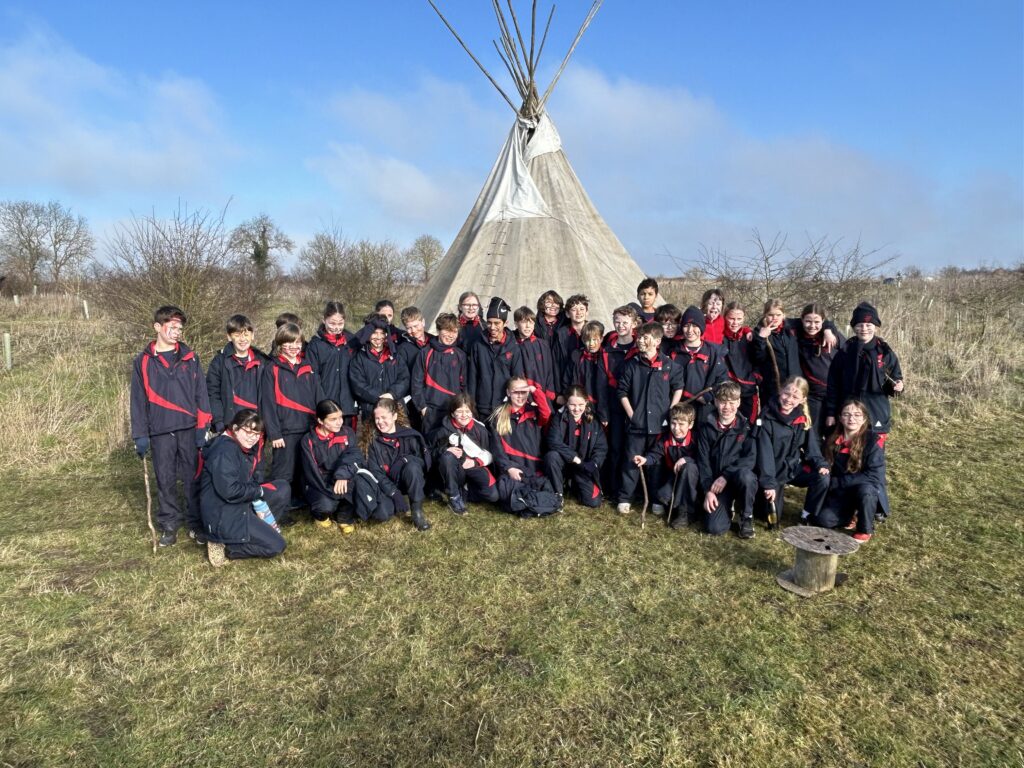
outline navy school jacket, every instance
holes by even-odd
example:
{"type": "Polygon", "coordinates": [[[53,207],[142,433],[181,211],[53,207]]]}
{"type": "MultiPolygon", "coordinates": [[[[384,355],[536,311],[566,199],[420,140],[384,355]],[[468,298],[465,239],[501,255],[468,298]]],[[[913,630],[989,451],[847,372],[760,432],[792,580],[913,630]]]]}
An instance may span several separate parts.
{"type": "Polygon", "coordinates": [[[393,434],[384,434],[376,432],[367,450],[367,461],[369,469],[377,479],[384,495],[391,496],[398,488],[390,477],[393,471],[396,475],[403,465],[411,456],[423,460],[425,470],[431,466],[431,457],[426,448],[426,441],[420,433],[410,428],[398,426],[393,434]]]}
{"type": "Polygon", "coordinates": [[[542,316],[538,316],[535,325],[535,335],[540,339],[546,342],[553,349],[556,335],[560,329],[569,323],[564,313],[560,313],[554,324],[549,325],[542,316]]]}
{"type": "Polygon", "coordinates": [[[211,541],[230,544],[246,542],[250,540],[250,526],[267,525],[252,512],[251,503],[262,495],[261,486],[260,465],[262,441],[246,452],[230,433],[218,435],[203,451],[202,471],[200,477],[200,514],[206,534],[211,541]]]}
{"type": "Polygon", "coordinates": [[[448,402],[452,396],[467,391],[468,364],[466,354],[456,345],[446,346],[436,338],[432,338],[427,346],[419,349],[411,375],[411,392],[412,401],[416,409],[421,411],[425,408],[446,409],[448,402]]]}
{"type": "MultiPolygon", "coordinates": [[[[443,418],[440,424],[427,438],[434,464],[439,463],[443,455],[452,444],[449,437],[453,434],[458,435],[460,440],[464,437],[470,440],[481,449],[491,451],[491,435],[485,424],[474,419],[466,426],[462,427],[454,423],[450,415],[443,418]]],[[[487,466],[478,459],[474,459],[475,463],[481,467],[487,466]]]]}
{"type": "Polygon", "coordinates": [[[553,362],[555,367],[556,385],[556,391],[562,393],[568,383],[572,358],[572,352],[577,349],[583,349],[584,345],[578,333],[571,323],[567,322],[556,331],[552,341],[553,362]]]}
{"type": "Polygon", "coordinates": [[[349,383],[349,368],[353,352],[348,342],[353,337],[346,332],[330,335],[322,324],[307,346],[306,359],[317,371],[325,397],[336,402],[341,409],[344,416],[351,416],[358,413],[357,405],[349,383]]]}
{"type": "Polygon", "coordinates": [[[724,427],[718,422],[717,413],[709,413],[697,426],[697,460],[701,487],[706,491],[720,475],[732,481],[741,470],[754,471],[756,462],[756,436],[750,424],[742,414],[737,414],[735,419],[728,427],[724,427]]]}
{"type": "Polygon", "coordinates": [[[267,438],[272,441],[288,435],[300,435],[306,432],[315,421],[316,407],[320,400],[325,399],[319,376],[311,364],[300,357],[294,365],[290,363],[281,356],[275,356],[264,366],[261,397],[267,438]]]}
{"type": "Polygon", "coordinates": [[[456,343],[468,355],[477,342],[487,338],[486,330],[478,317],[471,322],[459,314],[458,319],[460,326],[458,339],[456,343]]]}
{"type": "Polygon", "coordinates": [[[867,436],[860,469],[857,473],[848,473],[849,455],[849,448],[841,429],[839,433],[829,438],[836,446],[831,467],[830,487],[829,494],[841,493],[848,489],[861,484],[868,483],[873,484],[878,492],[879,502],[885,515],[890,514],[890,504],[887,492],[885,453],[883,447],[885,437],[873,432],[867,436]]]}
{"type": "Polygon", "coordinates": [[[163,354],[155,353],[155,341],[151,343],[134,359],[130,395],[131,435],[134,439],[184,430],[206,429],[211,423],[211,408],[199,358],[183,343],[177,343],[173,351],[163,354]]]}
{"type": "MultiPolygon", "coordinates": [[[[614,390],[617,386],[618,380],[621,376],[627,361],[640,354],[636,346],[635,339],[627,345],[622,346],[618,345],[618,334],[614,331],[607,334],[602,344],[601,351],[604,356],[604,362],[608,376],[610,387],[614,390]]],[[[663,349],[662,354],[667,354],[663,349]]]]}
{"type": "Polygon", "coordinates": [[[606,350],[600,350],[596,353],[589,353],[585,348],[573,350],[572,359],[571,374],[566,382],[566,389],[570,385],[577,385],[583,387],[599,421],[606,424],[609,420],[611,402],[615,395],[615,388],[611,386],[609,358],[606,350]]]}
{"type": "Polygon", "coordinates": [[[838,417],[843,404],[847,399],[854,398],[861,399],[869,409],[872,419],[870,427],[877,433],[886,434],[891,430],[891,410],[889,400],[893,393],[890,378],[895,381],[902,380],[903,376],[898,358],[886,342],[876,337],[866,347],[855,337],[848,340],[836,355],[830,368],[823,412],[823,417],[838,417]]]}
{"type": "Polygon", "coordinates": [[[238,411],[247,408],[260,412],[260,395],[263,365],[268,357],[258,349],[250,347],[244,359],[234,355],[234,345],[229,342],[212,360],[208,369],[206,380],[215,431],[220,432],[228,425],[238,411]]]}
{"type": "Polygon", "coordinates": [[[728,329],[724,329],[721,350],[728,378],[741,386],[741,396],[749,397],[758,394],[758,383],[753,363],[750,357],[750,344],[747,340],[747,334],[751,333],[751,329],[745,326],[733,335],[728,329]]]}
{"type": "Polygon", "coordinates": [[[789,377],[801,374],[799,355],[795,332],[784,323],[774,330],[767,339],[761,338],[755,328],[749,347],[749,353],[756,371],[760,377],[760,389],[762,402],[778,396],[779,385],[789,377]],[[777,382],[771,355],[768,349],[769,343],[774,352],[779,374],[777,382]]]}
{"type": "Polygon", "coordinates": [[[695,430],[691,429],[681,440],[677,440],[672,434],[670,430],[666,429],[661,434],[650,451],[646,456],[647,466],[653,467],[661,466],[672,473],[675,463],[681,458],[685,458],[689,461],[696,462],[697,455],[697,441],[695,437],[695,430]]]}
{"type": "Polygon", "coordinates": [[[760,488],[778,490],[797,475],[805,463],[814,471],[828,466],[819,449],[820,440],[815,429],[806,429],[807,419],[801,408],[797,407],[789,415],[781,413],[777,400],[767,403],[757,424],[757,472],[760,488]]]}
{"type": "Polygon", "coordinates": [[[511,467],[519,468],[527,475],[540,475],[543,443],[543,431],[551,417],[550,405],[546,398],[538,397],[517,411],[511,411],[510,416],[512,429],[509,435],[501,435],[497,433],[494,422],[490,423],[494,460],[500,474],[505,474],[511,467]]]}
{"type": "Polygon", "coordinates": [[[349,366],[349,379],[351,388],[363,415],[369,415],[381,395],[389,392],[400,404],[409,392],[409,369],[396,357],[394,345],[388,340],[379,355],[374,355],[368,343],[354,354],[349,366]]]}
{"type": "Polygon", "coordinates": [[[548,425],[547,436],[547,449],[557,453],[568,463],[578,456],[583,463],[592,462],[599,468],[603,464],[608,452],[604,430],[596,419],[589,422],[584,419],[577,423],[567,408],[553,415],[548,425]]]}
{"type": "Polygon", "coordinates": [[[475,402],[479,413],[483,418],[488,417],[506,397],[507,384],[512,375],[520,376],[524,373],[519,346],[515,340],[513,334],[506,329],[502,340],[494,344],[484,339],[476,343],[468,353],[468,390],[475,402]]]}
{"type": "Polygon", "coordinates": [[[627,398],[634,412],[628,426],[631,432],[652,435],[659,434],[667,417],[673,393],[684,389],[683,366],[659,353],[652,362],[642,355],[635,356],[626,362],[617,387],[616,395],[618,399],[627,398]]]}
{"type": "Polygon", "coordinates": [[[401,335],[396,346],[396,356],[407,368],[411,376],[418,356],[420,351],[428,346],[434,337],[431,333],[425,333],[422,341],[418,341],[405,332],[401,335]]]}
{"type": "Polygon", "coordinates": [[[553,353],[549,344],[535,335],[522,339],[517,332],[515,336],[520,349],[520,353],[524,374],[531,385],[553,402],[558,394],[556,388],[558,381],[555,374],[553,353]]]}
{"type": "Polygon", "coordinates": [[[838,343],[836,348],[831,351],[826,351],[823,345],[823,334],[819,332],[816,336],[810,336],[800,329],[796,332],[797,336],[798,352],[802,376],[808,381],[810,390],[809,397],[822,401],[826,397],[828,376],[833,360],[846,341],[845,337],[837,331],[832,331],[837,335],[838,343]]]}
{"type": "Polygon", "coordinates": [[[315,426],[301,438],[301,449],[304,475],[307,485],[325,495],[332,495],[334,482],[339,479],[352,480],[359,466],[365,466],[366,462],[358,447],[356,435],[350,427],[344,425],[338,433],[323,433],[315,426]]]}
{"type": "MultiPolygon", "coordinates": [[[[708,387],[713,387],[729,377],[722,348],[717,345],[704,341],[694,351],[681,344],[677,349],[674,358],[677,365],[682,366],[683,388],[683,400],[687,400],[708,387]]],[[[713,392],[707,392],[693,402],[699,415],[703,406],[713,403],[713,392]]]]}

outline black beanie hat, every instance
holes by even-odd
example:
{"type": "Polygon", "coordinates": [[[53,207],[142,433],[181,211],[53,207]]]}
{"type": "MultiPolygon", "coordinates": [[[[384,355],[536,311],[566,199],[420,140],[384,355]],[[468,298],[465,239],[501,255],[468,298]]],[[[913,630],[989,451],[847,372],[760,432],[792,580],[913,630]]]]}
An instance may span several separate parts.
{"type": "Polygon", "coordinates": [[[500,297],[493,297],[488,306],[485,317],[487,320],[494,319],[499,319],[506,323],[512,307],[500,297]]]}
{"type": "Polygon", "coordinates": [[[679,325],[680,328],[688,324],[692,324],[698,327],[703,335],[706,330],[706,326],[704,314],[698,307],[691,305],[683,313],[679,325]]]}
{"type": "Polygon", "coordinates": [[[854,310],[852,316],[850,323],[851,327],[855,326],[860,323],[870,322],[879,327],[882,325],[877,311],[872,305],[866,302],[860,302],[854,310]]]}

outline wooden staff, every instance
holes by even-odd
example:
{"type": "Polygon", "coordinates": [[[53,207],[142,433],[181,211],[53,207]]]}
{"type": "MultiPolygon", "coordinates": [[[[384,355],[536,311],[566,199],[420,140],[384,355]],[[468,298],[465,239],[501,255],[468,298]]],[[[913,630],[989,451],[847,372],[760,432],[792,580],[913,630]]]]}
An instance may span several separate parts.
{"type": "Polygon", "coordinates": [[[694,402],[705,394],[713,391],[714,387],[711,386],[704,389],[687,399],[680,402],[679,404],[689,404],[694,402]]]}
{"type": "MultiPolygon", "coordinates": [[[[781,377],[776,355],[775,351],[771,342],[771,334],[766,338],[764,340],[768,350],[771,361],[777,389],[777,393],[781,393],[781,377]]],[[[764,322],[765,327],[768,327],[767,322],[764,322]]]]}
{"type": "Polygon", "coordinates": [[[152,500],[148,470],[148,463],[146,457],[143,455],[142,460],[144,472],[144,480],[146,495],[146,505],[147,521],[151,536],[151,541],[153,554],[157,554],[158,540],[152,517],[152,500]]]}
{"type": "Polygon", "coordinates": [[[640,473],[640,477],[644,500],[641,512],[641,529],[645,530],[645,519],[649,501],[648,489],[643,466],[639,466],[638,469],[640,473]]]}
{"type": "Polygon", "coordinates": [[[672,512],[674,507],[677,485],[679,477],[679,472],[675,471],[675,467],[673,464],[674,477],[673,481],[669,507],[666,514],[666,525],[671,525],[672,512]]]}

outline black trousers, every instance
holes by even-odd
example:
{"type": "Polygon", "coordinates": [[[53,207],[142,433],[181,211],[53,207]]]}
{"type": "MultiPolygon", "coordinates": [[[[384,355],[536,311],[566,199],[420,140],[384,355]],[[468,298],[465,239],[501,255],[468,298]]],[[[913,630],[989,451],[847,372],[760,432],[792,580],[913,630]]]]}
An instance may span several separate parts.
{"type": "Polygon", "coordinates": [[[568,461],[555,451],[549,451],[544,456],[544,472],[555,492],[564,495],[567,479],[575,490],[577,497],[582,505],[593,508],[600,506],[603,500],[601,489],[596,479],[582,469],[582,465],[568,461]]]}
{"type": "MultiPolygon", "coordinates": [[[[641,469],[634,464],[632,460],[635,455],[643,456],[650,452],[658,438],[658,434],[651,434],[639,433],[630,431],[626,433],[625,448],[621,455],[621,461],[620,484],[618,496],[619,502],[631,502],[639,482],[641,469]]],[[[648,482],[649,489],[653,483],[648,482]]]]}
{"type": "Polygon", "coordinates": [[[446,450],[441,456],[438,466],[438,470],[443,483],[444,490],[448,497],[459,496],[468,488],[468,493],[470,501],[479,501],[496,502],[498,498],[498,492],[496,480],[490,470],[486,467],[475,467],[467,469],[462,466],[462,461],[446,450]]]}
{"type": "Polygon", "coordinates": [[[822,507],[816,518],[816,525],[826,528],[834,528],[847,525],[856,514],[857,516],[856,533],[874,533],[874,516],[879,507],[879,496],[878,489],[870,483],[863,483],[844,489],[830,489],[822,507]]]}
{"type": "Polygon", "coordinates": [[[663,505],[672,512],[671,516],[674,520],[679,514],[685,514],[690,521],[696,519],[698,472],[696,461],[689,458],[678,473],[663,463],[661,463],[651,469],[655,485],[654,500],[663,505]],[[675,491],[673,498],[673,484],[675,491]]]}
{"type": "Polygon", "coordinates": [[[622,474],[623,450],[625,446],[628,427],[628,420],[620,402],[613,396],[609,405],[609,419],[606,435],[608,450],[604,463],[601,469],[601,486],[610,499],[619,498],[622,474]]]}
{"type": "MultiPolygon", "coordinates": [[[[250,537],[248,542],[225,544],[225,554],[230,559],[267,558],[273,557],[284,551],[286,543],[282,535],[272,527],[260,519],[254,512],[250,511],[251,518],[248,527],[250,537]]],[[[284,513],[291,498],[290,487],[283,482],[263,484],[264,492],[263,500],[267,503],[275,517],[284,513]]]]}
{"type": "MultiPolygon", "coordinates": [[[[734,502],[738,504],[741,518],[752,518],[754,501],[758,486],[757,478],[751,470],[741,470],[727,477],[726,488],[717,496],[719,504],[715,511],[707,514],[706,529],[709,534],[716,535],[722,535],[729,530],[732,518],[732,509],[734,502]]],[[[703,501],[701,503],[703,511],[703,501]]]]}
{"type": "Polygon", "coordinates": [[[301,448],[301,434],[284,434],[285,446],[281,448],[272,448],[272,456],[270,478],[274,480],[282,480],[290,484],[293,499],[304,499],[305,481],[302,468],[300,452],[301,448]]]}
{"type": "Polygon", "coordinates": [[[785,484],[808,489],[804,505],[804,509],[814,516],[821,508],[829,488],[829,476],[820,474],[815,470],[807,465],[803,465],[797,475],[789,480],[779,479],[778,483],[779,489],[773,505],[764,498],[763,490],[759,488],[755,503],[755,514],[761,519],[766,519],[773,506],[778,521],[782,520],[785,484]]]}
{"type": "Polygon", "coordinates": [[[198,450],[195,444],[196,432],[193,428],[180,431],[154,435],[150,439],[153,467],[157,485],[158,505],[156,517],[157,527],[162,531],[176,531],[184,522],[190,530],[203,531],[200,515],[199,502],[199,476],[198,450]],[[181,484],[185,502],[184,511],[179,501],[178,490],[179,480],[181,484]]]}

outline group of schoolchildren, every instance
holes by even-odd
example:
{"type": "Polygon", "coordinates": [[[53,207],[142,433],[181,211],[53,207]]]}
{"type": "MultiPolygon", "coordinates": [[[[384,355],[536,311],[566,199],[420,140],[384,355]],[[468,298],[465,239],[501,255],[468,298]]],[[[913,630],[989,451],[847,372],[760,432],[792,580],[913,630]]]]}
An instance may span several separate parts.
{"type": "Polygon", "coordinates": [[[132,437],[141,458],[151,451],[157,484],[159,545],[174,545],[182,521],[215,566],[232,559],[275,556],[286,547],[280,528],[296,523],[298,510],[307,507],[316,527],[351,535],[357,524],[408,515],[417,531],[431,528],[422,506],[428,498],[445,501],[453,513],[465,516],[470,504],[489,503],[526,518],[559,511],[567,494],[593,509],[608,500],[624,515],[641,501],[674,528],[694,526],[716,536],[733,528],[741,538],[753,538],[755,516],[773,527],[780,523],[787,484],[808,489],[799,522],[846,530],[866,542],[889,513],[884,446],[891,424],[889,398],[904,390],[899,360],[877,333],[882,323],[875,308],[863,302],[852,313],[853,338],[845,339],[818,304],[806,305],[798,319],[787,319],[780,301],[768,301],[755,327],[747,326],[745,308],[716,289],[705,292],[700,308],[661,304],[655,279],[639,284],[636,302],[614,309],[611,332],[590,317],[587,297],[546,291],[533,309],[493,298],[484,311],[477,293],[465,292],[456,313],[438,315],[433,336],[417,307],[402,309],[399,330],[391,301],[380,301],[356,334],[347,329],[344,305],[328,301],[317,331],[308,338],[297,315],[281,314],[269,355],[254,348],[252,321],[238,314],[227,321],[228,344],[214,357],[204,378],[198,357],[180,340],[187,317],[179,307],[163,306],[153,315],[156,338],[135,358],[131,394],[132,437]],[[264,472],[263,450],[271,448],[269,473],[264,472]],[[178,500],[179,481],[187,498],[183,509],[178,500]]]}

